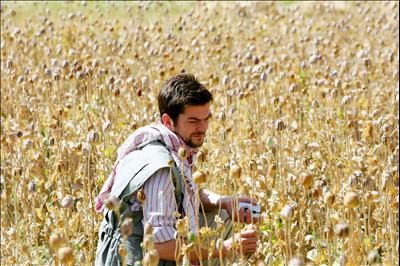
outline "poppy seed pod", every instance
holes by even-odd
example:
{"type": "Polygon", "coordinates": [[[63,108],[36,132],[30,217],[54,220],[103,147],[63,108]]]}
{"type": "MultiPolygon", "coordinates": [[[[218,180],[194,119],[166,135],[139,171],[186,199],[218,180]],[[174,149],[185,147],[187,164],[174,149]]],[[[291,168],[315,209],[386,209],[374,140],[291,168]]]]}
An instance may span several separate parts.
{"type": "Polygon", "coordinates": [[[202,172],[201,170],[199,171],[197,171],[193,173],[193,180],[197,185],[202,184],[206,182],[206,175],[203,170],[202,172]]]}
{"type": "Polygon", "coordinates": [[[346,255],[342,253],[339,257],[339,265],[341,266],[345,266],[347,263],[347,259],[346,255]]]}
{"type": "Polygon", "coordinates": [[[57,256],[61,263],[64,264],[69,265],[67,264],[72,264],[74,261],[73,251],[72,248],[68,247],[63,247],[59,249],[57,253],[57,256]]]}
{"type": "Polygon", "coordinates": [[[152,236],[153,232],[153,227],[150,223],[146,222],[144,226],[144,234],[147,236],[152,236]]]}
{"type": "Polygon", "coordinates": [[[137,199],[142,203],[144,203],[146,199],[145,193],[144,193],[143,189],[140,189],[137,193],[137,199]]]}
{"type": "Polygon", "coordinates": [[[349,192],[345,195],[344,200],[344,204],[347,208],[352,209],[358,206],[359,202],[359,197],[357,193],[353,192],[349,192]]]}
{"type": "Polygon", "coordinates": [[[176,228],[178,233],[183,236],[187,234],[186,233],[188,230],[187,220],[185,219],[178,219],[176,223],[176,228]]]}
{"type": "Polygon", "coordinates": [[[325,193],[324,198],[324,203],[328,205],[332,205],[333,204],[335,199],[335,195],[332,193],[328,191],[328,192],[325,193]]]}
{"type": "Polygon", "coordinates": [[[127,251],[124,245],[122,244],[121,243],[118,247],[118,254],[123,258],[125,258],[127,254],[127,251]]]}
{"type": "Polygon", "coordinates": [[[159,263],[159,256],[157,250],[153,249],[151,250],[149,250],[145,255],[143,259],[143,264],[146,266],[157,266],[159,263]]]}
{"type": "Polygon", "coordinates": [[[368,70],[371,66],[371,60],[368,58],[363,58],[363,64],[368,70]]]}
{"type": "Polygon", "coordinates": [[[252,172],[256,172],[257,170],[257,162],[254,160],[250,160],[249,163],[249,167],[252,172]]]}
{"type": "Polygon", "coordinates": [[[373,250],[368,254],[368,258],[367,259],[369,263],[370,264],[372,264],[370,265],[376,264],[380,262],[380,258],[378,250],[375,249],[373,250]]]}
{"type": "Polygon", "coordinates": [[[150,250],[154,249],[154,243],[151,238],[151,235],[150,237],[146,236],[145,236],[142,243],[142,247],[146,249],[146,250],[150,250]]]}
{"type": "Polygon", "coordinates": [[[290,260],[288,265],[291,266],[304,266],[305,264],[304,259],[302,257],[298,256],[294,257],[290,260]]]}
{"type": "Polygon", "coordinates": [[[99,140],[99,135],[96,131],[92,131],[88,133],[87,137],[87,141],[90,143],[97,143],[99,140]]]}
{"type": "Polygon", "coordinates": [[[30,193],[34,193],[36,189],[36,183],[34,181],[30,181],[32,182],[29,182],[28,186],[28,190],[30,193]]]}
{"type": "Polygon", "coordinates": [[[62,199],[61,204],[61,205],[63,208],[67,208],[72,207],[73,203],[74,202],[72,197],[68,195],[69,196],[66,196],[62,199]]]}
{"type": "Polygon", "coordinates": [[[178,151],[178,155],[181,160],[186,160],[186,159],[188,155],[188,153],[186,149],[182,147],[180,147],[178,151]]]}
{"type": "Polygon", "coordinates": [[[12,59],[8,59],[6,64],[7,68],[7,69],[11,69],[13,66],[13,60],[12,59]]]}
{"type": "Polygon", "coordinates": [[[104,204],[107,209],[111,210],[115,210],[119,209],[120,205],[120,201],[117,196],[112,195],[108,195],[106,199],[104,200],[104,204]]]}
{"type": "Polygon", "coordinates": [[[65,240],[61,235],[57,233],[52,233],[49,239],[49,243],[50,247],[53,251],[56,251],[62,247],[66,245],[66,241],[65,240]]]}
{"type": "Polygon", "coordinates": [[[313,176],[312,174],[307,172],[303,172],[302,174],[301,172],[300,178],[300,182],[305,188],[309,188],[313,183],[313,176]]]}
{"type": "Polygon", "coordinates": [[[206,156],[204,152],[203,151],[199,151],[196,156],[197,161],[201,163],[204,163],[206,159],[206,156]]]}
{"type": "Polygon", "coordinates": [[[241,174],[241,167],[235,164],[233,165],[232,165],[230,169],[229,174],[232,178],[240,178],[241,174]]]}
{"type": "Polygon", "coordinates": [[[289,219],[293,216],[294,212],[293,207],[290,205],[285,205],[282,209],[280,213],[281,217],[285,219],[289,219]]]}
{"type": "Polygon", "coordinates": [[[346,238],[348,236],[349,232],[349,225],[346,223],[337,223],[334,228],[334,232],[338,237],[342,238],[346,238]]]}
{"type": "Polygon", "coordinates": [[[275,128],[277,131],[281,131],[285,128],[285,124],[284,123],[281,119],[277,119],[274,124],[275,124],[275,128]]]}
{"type": "Polygon", "coordinates": [[[334,232],[332,228],[333,227],[327,226],[329,227],[325,227],[323,231],[323,232],[325,239],[330,240],[333,238],[334,232]]]}
{"type": "Polygon", "coordinates": [[[90,154],[92,149],[90,144],[85,142],[86,143],[82,143],[82,145],[81,150],[82,148],[82,153],[84,156],[88,156],[90,154]]]}
{"type": "Polygon", "coordinates": [[[126,237],[130,236],[133,232],[133,219],[131,218],[126,218],[121,225],[120,228],[122,236],[126,237]]]}

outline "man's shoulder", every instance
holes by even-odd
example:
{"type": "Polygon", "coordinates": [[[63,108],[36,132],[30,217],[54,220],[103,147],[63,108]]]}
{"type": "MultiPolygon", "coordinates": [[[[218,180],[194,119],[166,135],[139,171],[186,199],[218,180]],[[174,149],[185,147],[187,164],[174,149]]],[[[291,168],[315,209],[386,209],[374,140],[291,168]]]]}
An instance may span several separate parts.
{"type": "Polygon", "coordinates": [[[171,156],[170,152],[166,146],[160,142],[156,141],[150,143],[142,148],[142,152],[146,157],[147,159],[152,160],[156,159],[168,162],[172,157],[171,156]]]}

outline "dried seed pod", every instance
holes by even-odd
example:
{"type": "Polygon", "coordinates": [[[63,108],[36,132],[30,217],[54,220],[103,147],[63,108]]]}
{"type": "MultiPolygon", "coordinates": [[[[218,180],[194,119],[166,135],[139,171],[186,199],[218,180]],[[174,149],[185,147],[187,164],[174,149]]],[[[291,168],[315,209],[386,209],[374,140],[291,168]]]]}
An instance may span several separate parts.
{"type": "Polygon", "coordinates": [[[230,167],[229,175],[232,176],[230,177],[237,179],[235,178],[240,178],[241,176],[241,167],[235,164],[230,167]]]}
{"type": "Polygon", "coordinates": [[[285,127],[285,123],[282,121],[284,120],[278,119],[275,121],[275,129],[278,131],[282,131],[285,127]]]}
{"type": "Polygon", "coordinates": [[[346,238],[348,236],[349,232],[349,225],[346,223],[339,223],[335,225],[334,230],[335,235],[336,235],[341,238],[346,238]]]}
{"type": "Polygon", "coordinates": [[[335,197],[336,196],[332,193],[328,191],[328,193],[327,191],[324,195],[324,203],[330,206],[334,203],[335,197]]]}
{"type": "Polygon", "coordinates": [[[92,148],[90,144],[86,142],[82,143],[82,152],[83,156],[87,157],[88,156],[90,155],[92,148]]]}
{"type": "Polygon", "coordinates": [[[87,249],[89,247],[90,243],[89,239],[85,238],[87,237],[82,236],[80,240],[80,245],[81,249],[87,249]]]}
{"type": "Polygon", "coordinates": [[[27,139],[23,142],[22,147],[24,150],[31,149],[33,146],[33,141],[29,139],[27,139]]]}
{"type": "Polygon", "coordinates": [[[67,195],[67,196],[64,197],[61,202],[61,206],[64,208],[69,208],[73,206],[73,204],[74,200],[73,200],[72,196],[67,195]]]}
{"type": "Polygon", "coordinates": [[[188,220],[186,219],[178,219],[176,223],[176,228],[178,233],[183,236],[186,236],[188,229],[188,220]]]}
{"type": "Polygon", "coordinates": [[[347,265],[347,258],[345,254],[343,252],[339,257],[339,264],[340,266],[344,266],[347,265]]]}
{"type": "Polygon", "coordinates": [[[345,195],[344,200],[344,204],[347,208],[352,209],[358,206],[359,202],[359,197],[357,193],[355,192],[349,192],[345,195]]]}
{"type": "Polygon", "coordinates": [[[369,263],[369,264],[373,265],[374,264],[380,263],[380,258],[378,250],[375,249],[373,250],[368,254],[368,258],[367,259],[369,263]]]}
{"type": "Polygon", "coordinates": [[[249,167],[252,172],[256,172],[257,170],[257,162],[254,160],[250,160],[249,163],[249,167]]]}
{"type": "Polygon", "coordinates": [[[154,249],[154,243],[151,238],[152,237],[145,236],[142,243],[142,247],[146,249],[148,251],[154,249]]]}
{"type": "Polygon", "coordinates": [[[182,147],[180,147],[178,151],[178,155],[181,160],[186,160],[186,159],[188,155],[188,153],[186,149],[182,147]]]}
{"type": "Polygon", "coordinates": [[[159,263],[159,256],[157,250],[153,249],[151,250],[149,250],[145,255],[143,259],[143,265],[146,266],[157,266],[159,263]]]}
{"type": "Polygon", "coordinates": [[[304,172],[300,174],[300,182],[305,188],[309,188],[313,183],[313,176],[312,174],[307,172],[304,172]]]}
{"type": "Polygon", "coordinates": [[[305,266],[305,263],[303,258],[299,256],[296,256],[294,257],[290,260],[288,265],[291,266],[305,266]]]}
{"type": "Polygon", "coordinates": [[[222,121],[220,122],[226,121],[226,117],[225,112],[221,111],[222,112],[219,112],[217,117],[218,121],[222,121]]]}
{"type": "Polygon", "coordinates": [[[78,261],[79,261],[81,265],[84,265],[86,261],[86,257],[85,253],[80,253],[78,257],[78,261]]]}
{"type": "Polygon", "coordinates": [[[146,222],[144,226],[144,234],[147,236],[152,236],[153,232],[153,227],[150,223],[146,222]]]}
{"type": "Polygon", "coordinates": [[[229,84],[230,80],[229,76],[225,75],[222,80],[222,84],[223,86],[227,86],[229,84]]]}
{"type": "Polygon", "coordinates": [[[260,75],[260,79],[265,82],[267,81],[268,77],[268,76],[267,72],[264,72],[260,75]]]}
{"type": "Polygon", "coordinates": [[[121,204],[119,198],[113,195],[109,195],[105,198],[104,203],[105,207],[110,210],[118,210],[121,204]]]}
{"type": "Polygon", "coordinates": [[[99,135],[96,131],[92,131],[88,133],[87,137],[87,141],[90,143],[97,143],[99,140],[99,135]]]}
{"type": "Polygon", "coordinates": [[[137,199],[142,203],[144,203],[146,199],[146,196],[143,190],[144,189],[140,189],[139,191],[138,189],[137,195],[137,199]]]}
{"type": "Polygon", "coordinates": [[[72,264],[74,261],[74,257],[72,248],[68,247],[63,247],[59,249],[58,248],[57,256],[61,263],[68,265],[68,264],[72,264]]]}
{"type": "Polygon", "coordinates": [[[290,205],[285,205],[282,209],[280,213],[281,217],[285,219],[289,219],[293,216],[294,212],[293,207],[290,205]]]}
{"type": "Polygon", "coordinates": [[[125,245],[121,244],[118,246],[118,254],[123,258],[125,258],[127,254],[127,251],[125,245]]]}
{"type": "Polygon", "coordinates": [[[58,251],[57,250],[64,246],[66,246],[66,242],[64,238],[59,234],[58,233],[54,233],[50,236],[49,241],[50,248],[54,251],[58,251]]]}
{"type": "Polygon", "coordinates": [[[363,64],[368,70],[371,66],[371,60],[368,58],[363,58],[363,64]]]}
{"type": "Polygon", "coordinates": [[[102,129],[104,133],[105,132],[109,130],[111,126],[111,122],[110,121],[106,121],[103,125],[102,129]]]}
{"type": "Polygon", "coordinates": [[[330,240],[332,239],[334,234],[334,229],[333,231],[332,227],[328,226],[329,227],[325,227],[323,232],[325,239],[330,240]]]}
{"type": "Polygon", "coordinates": [[[20,167],[14,167],[12,170],[12,175],[16,177],[18,177],[22,175],[22,168],[20,167]]]}
{"type": "Polygon", "coordinates": [[[204,163],[206,159],[206,156],[204,152],[203,151],[199,151],[196,156],[197,161],[201,163],[204,163]]]}
{"type": "Polygon", "coordinates": [[[193,173],[193,181],[197,184],[199,185],[205,183],[206,181],[206,176],[205,172],[200,170],[201,171],[197,171],[193,173]]]}
{"type": "Polygon", "coordinates": [[[19,76],[16,82],[18,84],[22,84],[24,82],[25,78],[23,76],[19,76]]]}
{"type": "Polygon", "coordinates": [[[28,186],[28,190],[30,193],[34,193],[36,190],[36,183],[34,181],[30,181],[32,182],[29,182],[28,186]]]}
{"type": "Polygon", "coordinates": [[[123,237],[127,237],[131,235],[133,232],[133,219],[131,218],[126,218],[123,222],[120,227],[121,233],[123,237]]]}
{"type": "Polygon", "coordinates": [[[14,64],[13,65],[13,60],[12,59],[8,59],[6,63],[7,69],[12,69],[14,64]]]}

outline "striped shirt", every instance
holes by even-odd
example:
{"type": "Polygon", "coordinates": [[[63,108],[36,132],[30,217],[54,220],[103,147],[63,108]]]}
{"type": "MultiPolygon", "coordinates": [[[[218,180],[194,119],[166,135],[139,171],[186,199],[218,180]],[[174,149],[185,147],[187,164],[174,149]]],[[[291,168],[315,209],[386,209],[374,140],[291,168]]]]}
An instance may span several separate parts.
{"type": "MultiPolygon", "coordinates": [[[[179,166],[183,165],[184,182],[185,186],[183,193],[182,207],[183,211],[187,216],[189,221],[189,230],[195,234],[197,230],[196,221],[196,210],[199,210],[199,202],[195,202],[195,196],[197,192],[197,186],[193,181],[191,171],[197,149],[190,147],[176,134],[161,124],[153,124],[138,129],[127,138],[118,150],[118,154],[117,159],[109,176],[95,201],[95,207],[96,211],[101,212],[104,207],[103,201],[111,191],[118,172],[120,161],[124,160],[126,155],[135,150],[140,149],[151,142],[158,141],[162,142],[169,150],[175,164],[179,166]],[[188,156],[185,160],[181,160],[178,153],[179,148],[183,148],[188,152],[188,156]]],[[[145,183],[143,188],[146,196],[146,200],[144,204],[144,219],[152,224],[156,232],[154,237],[155,242],[164,242],[173,239],[175,231],[174,227],[175,221],[173,214],[176,208],[173,184],[169,175],[169,169],[161,169],[152,176],[145,183]]],[[[131,210],[135,211],[140,209],[140,203],[133,197],[131,200],[132,205],[131,210]]]]}
{"type": "MultiPolygon", "coordinates": [[[[143,223],[147,221],[149,223],[153,226],[153,239],[155,243],[165,242],[175,238],[175,233],[176,231],[175,226],[176,220],[173,214],[176,210],[176,206],[174,190],[174,186],[171,179],[169,168],[164,168],[159,170],[146,181],[143,187],[143,191],[146,196],[146,201],[144,202],[143,213],[143,223]]],[[[131,200],[131,211],[138,211],[142,206],[141,202],[134,196],[131,200]]]]}

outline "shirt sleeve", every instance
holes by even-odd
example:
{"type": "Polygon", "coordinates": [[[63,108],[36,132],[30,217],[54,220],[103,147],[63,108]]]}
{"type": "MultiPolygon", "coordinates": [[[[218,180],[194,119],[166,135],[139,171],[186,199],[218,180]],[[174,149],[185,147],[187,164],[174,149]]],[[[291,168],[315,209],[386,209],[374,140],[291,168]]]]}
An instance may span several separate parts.
{"type": "Polygon", "coordinates": [[[160,243],[175,239],[175,232],[176,234],[175,224],[176,220],[173,213],[176,211],[176,205],[174,191],[174,187],[170,175],[170,168],[162,168],[150,177],[148,181],[146,181],[143,187],[144,194],[146,195],[146,199],[144,203],[143,210],[144,215],[143,222],[149,222],[153,227],[153,239],[154,243],[160,243]]]}

